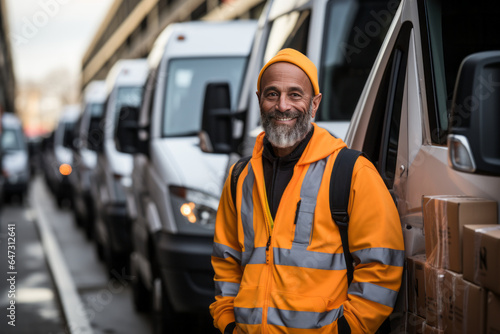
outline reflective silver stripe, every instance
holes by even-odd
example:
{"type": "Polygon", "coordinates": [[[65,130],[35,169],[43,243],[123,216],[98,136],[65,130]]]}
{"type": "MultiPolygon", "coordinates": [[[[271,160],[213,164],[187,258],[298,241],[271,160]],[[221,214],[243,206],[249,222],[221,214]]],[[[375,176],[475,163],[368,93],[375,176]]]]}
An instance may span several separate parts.
{"type": "Polygon", "coordinates": [[[405,253],[403,250],[398,250],[386,248],[368,248],[353,252],[352,253],[353,257],[359,260],[361,264],[371,263],[374,262],[383,264],[388,265],[401,267],[404,265],[405,253]]]}
{"type": "Polygon", "coordinates": [[[244,266],[248,263],[253,253],[254,243],[253,213],[253,189],[255,177],[251,164],[252,163],[248,163],[248,174],[244,180],[243,184],[242,193],[241,213],[242,225],[244,233],[244,243],[245,251],[243,255],[242,264],[244,266]]]}
{"type": "Polygon", "coordinates": [[[258,247],[245,252],[244,252],[243,256],[247,261],[245,265],[250,264],[265,264],[266,262],[266,248],[264,247],[258,247]]]}
{"type": "Polygon", "coordinates": [[[235,297],[238,293],[240,285],[239,283],[228,282],[220,281],[215,281],[215,290],[216,296],[220,296],[227,297],[225,296],[235,297]]]}
{"type": "Polygon", "coordinates": [[[394,307],[397,298],[398,292],[393,290],[370,283],[364,282],[352,282],[348,289],[348,294],[355,295],[365,299],[385,305],[389,307],[394,307]]]}
{"type": "Polygon", "coordinates": [[[291,266],[316,269],[331,270],[346,270],[345,259],[343,253],[334,254],[330,253],[325,253],[310,251],[306,249],[307,245],[301,245],[297,244],[292,246],[292,249],[274,248],[273,254],[274,256],[274,263],[277,265],[291,266]]]}
{"type": "Polygon", "coordinates": [[[318,193],[321,183],[326,164],[327,158],[326,158],[310,165],[302,183],[300,194],[301,201],[296,214],[297,218],[296,221],[295,234],[292,248],[297,244],[309,244],[310,237],[318,193]]]}
{"type": "Polygon", "coordinates": [[[231,257],[238,261],[240,264],[241,262],[242,254],[239,252],[225,245],[218,243],[214,243],[213,248],[212,256],[219,258],[223,258],[225,259],[229,257],[231,257]]]}
{"type": "Polygon", "coordinates": [[[317,329],[333,323],[334,322],[343,315],[343,305],[340,308],[325,312],[320,313],[318,312],[311,312],[297,311],[283,310],[269,307],[268,312],[268,323],[272,325],[283,326],[289,328],[312,329],[317,329]]]}
{"type": "Polygon", "coordinates": [[[234,310],[235,319],[237,323],[244,324],[252,325],[261,324],[262,322],[262,308],[247,308],[235,307],[234,310]]]}

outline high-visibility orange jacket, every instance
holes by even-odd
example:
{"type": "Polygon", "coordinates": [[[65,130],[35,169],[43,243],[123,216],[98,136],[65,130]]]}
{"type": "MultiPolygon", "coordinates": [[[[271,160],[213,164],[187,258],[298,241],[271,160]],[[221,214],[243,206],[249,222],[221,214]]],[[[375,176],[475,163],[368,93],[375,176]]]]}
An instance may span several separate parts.
{"type": "Polygon", "coordinates": [[[269,213],[262,165],[263,133],[258,136],[251,160],[238,179],[235,208],[232,200],[229,177],[225,183],[217,214],[212,262],[215,272],[216,300],[210,307],[215,326],[223,332],[228,324],[235,321],[237,325],[234,333],[337,333],[337,320],[344,315],[353,333],[370,333],[375,331],[392,311],[400,287],[404,260],[404,246],[401,226],[397,210],[385,185],[374,166],[366,158],[360,157],[354,166],[348,213],[350,218],[348,231],[350,250],[356,262],[353,281],[348,288],[345,262],[340,235],[329,209],[329,187],[333,163],[340,149],[346,146],[342,140],[335,138],[315,124],[314,134],[294,168],[293,176],[283,194],[274,221],[269,213]]]}

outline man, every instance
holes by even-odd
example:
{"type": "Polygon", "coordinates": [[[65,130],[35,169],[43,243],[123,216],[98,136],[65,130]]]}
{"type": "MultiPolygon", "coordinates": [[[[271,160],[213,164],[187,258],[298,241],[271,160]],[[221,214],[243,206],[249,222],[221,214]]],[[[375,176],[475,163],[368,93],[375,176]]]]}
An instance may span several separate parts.
{"type": "Polygon", "coordinates": [[[210,307],[215,327],[225,333],[374,333],[391,312],[400,287],[404,257],[404,247],[400,222],[393,200],[374,166],[364,157],[359,158],[354,166],[348,212],[349,216],[349,248],[356,262],[353,281],[349,286],[341,239],[338,228],[331,216],[329,204],[329,185],[333,165],[338,153],[346,144],[312,122],[321,100],[316,67],[306,56],[292,49],[283,49],[261,69],[257,84],[257,96],[259,101],[264,132],[258,136],[251,159],[238,178],[235,205],[231,193],[229,177],[224,186],[217,215],[212,260],[215,272],[216,300],[210,307]]]}

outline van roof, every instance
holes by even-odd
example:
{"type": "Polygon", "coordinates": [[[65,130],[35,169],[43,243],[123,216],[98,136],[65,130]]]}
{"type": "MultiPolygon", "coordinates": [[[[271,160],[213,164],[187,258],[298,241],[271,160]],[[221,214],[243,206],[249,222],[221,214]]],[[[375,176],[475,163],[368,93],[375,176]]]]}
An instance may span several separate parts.
{"type": "Polygon", "coordinates": [[[163,58],[172,58],[230,56],[249,56],[257,26],[257,20],[239,20],[234,21],[215,22],[211,21],[195,21],[176,23],[171,24],[165,28],[156,40],[148,58],[149,66],[156,67],[163,58]]]}
{"type": "Polygon", "coordinates": [[[94,80],[89,83],[84,89],[83,94],[82,103],[86,104],[89,103],[101,103],[105,101],[106,97],[106,80],[94,80]]]}
{"type": "Polygon", "coordinates": [[[109,94],[115,86],[141,86],[145,83],[148,73],[148,64],[146,58],[139,58],[137,59],[121,59],[116,62],[110,70],[106,78],[106,93],[109,94]]]}
{"type": "Polygon", "coordinates": [[[2,115],[2,125],[5,127],[13,128],[16,127],[22,127],[22,124],[18,116],[17,115],[10,112],[4,112],[2,115]]]}
{"type": "Polygon", "coordinates": [[[80,105],[78,104],[72,104],[68,105],[65,105],[61,111],[61,115],[59,119],[59,122],[72,122],[76,121],[80,113],[81,109],[80,105]]]}

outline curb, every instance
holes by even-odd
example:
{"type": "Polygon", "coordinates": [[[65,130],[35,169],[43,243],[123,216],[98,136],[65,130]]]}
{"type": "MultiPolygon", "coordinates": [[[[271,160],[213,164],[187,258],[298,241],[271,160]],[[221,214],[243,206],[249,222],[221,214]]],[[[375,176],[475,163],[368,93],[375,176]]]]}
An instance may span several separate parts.
{"type": "MultiPolygon", "coordinates": [[[[93,330],[85,314],[83,304],[78,293],[75,285],[65,261],[62,255],[62,251],[53,233],[49,222],[38,202],[33,197],[33,190],[29,198],[29,203],[34,213],[33,219],[39,230],[42,245],[45,251],[46,256],[50,271],[53,277],[66,322],[67,332],[71,334],[93,334],[93,330]]],[[[34,182],[33,187],[39,187],[38,183],[34,182]]]]}

